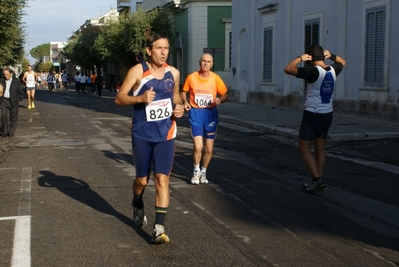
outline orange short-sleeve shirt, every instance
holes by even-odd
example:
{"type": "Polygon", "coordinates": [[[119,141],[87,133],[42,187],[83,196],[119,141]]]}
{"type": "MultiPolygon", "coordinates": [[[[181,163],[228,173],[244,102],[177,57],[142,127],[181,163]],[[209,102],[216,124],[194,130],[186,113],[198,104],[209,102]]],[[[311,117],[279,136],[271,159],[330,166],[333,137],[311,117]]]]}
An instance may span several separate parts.
{"type": "Polygon", "coordinates": [[[202,78],[198,71],[192,73],[187,77],[183,86],[182,90],[189,93],[189,102],[192,108],[208,108],[215,107],[215,100],[217,95],[221,95],[225,94],[228,90],[221,77],[213,72],[211,72],[208,78],[202,78]]]}

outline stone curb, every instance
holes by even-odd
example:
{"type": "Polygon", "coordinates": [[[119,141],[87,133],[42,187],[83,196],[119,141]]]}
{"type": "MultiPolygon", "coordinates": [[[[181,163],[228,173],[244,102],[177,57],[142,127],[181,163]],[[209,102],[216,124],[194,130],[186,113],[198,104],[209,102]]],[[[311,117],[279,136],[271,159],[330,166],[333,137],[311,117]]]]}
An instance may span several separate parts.
{"type": "MultiPolygon", "coordinates": [[[[294,139],[298,139],[298,131],[299,130],[285,127],[281,127],[269,124],[250,121],[243,121],[239,119],[229,116],[223,115],[219,115],[219,120],[222,122],[229,123],[237,125],[251,129],[282,136],[294,139]]],[[[399,137],[399,132],[358,132],[356,133],[343,133],[341,134],[337,133],[329,134],[327,140],[342,141],[356,140],[367,139],[379,139],[386,138],[399,137]]]]}

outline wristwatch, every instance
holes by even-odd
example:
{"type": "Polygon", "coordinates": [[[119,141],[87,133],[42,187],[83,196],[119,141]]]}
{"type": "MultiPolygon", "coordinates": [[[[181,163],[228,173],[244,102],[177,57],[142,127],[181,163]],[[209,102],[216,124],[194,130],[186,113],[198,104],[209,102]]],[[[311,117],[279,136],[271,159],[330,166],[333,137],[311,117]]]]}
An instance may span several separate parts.
{"type": "Polygon", "coordinates": [[[296,57],[300,59],[300,61],[303,61],[301,56],[298,56],[296,57]]]}

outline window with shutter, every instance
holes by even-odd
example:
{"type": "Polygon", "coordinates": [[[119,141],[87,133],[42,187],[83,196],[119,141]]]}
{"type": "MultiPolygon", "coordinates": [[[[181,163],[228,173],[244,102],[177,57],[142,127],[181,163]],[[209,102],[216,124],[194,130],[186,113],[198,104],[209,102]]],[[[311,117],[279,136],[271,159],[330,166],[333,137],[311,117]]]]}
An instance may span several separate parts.
{"type": "Polygon", "coordinates": [[[263,36],[264,41],[263,52],[263,82],[272,82],[272,73],[273,47],[273,27],[269,27],[264,29],[263,36]]]}
{"type": "Polygon", "coordinates": [[[371,9],[366,11],[366,31],[365,58],[365,79],[364,81],[366,86],[383,86],[384,61],[384,57],[385,21],[385,8],[377,8],[375,9],[371,9]]]}
{"type": "MultiPolygon", "coordinates": [[[[310,46],[316,44],[320,44],[319,36],[320,26],[320,19],[311,19],[313,20],[309,20],[305,21],[305,42],[304,46],[305,50],[304,53],[308,53],[307,52],[310,46]]],[[[309,65],[308,61],[307,63],[306,61],[306,65],[309,65]]]]}

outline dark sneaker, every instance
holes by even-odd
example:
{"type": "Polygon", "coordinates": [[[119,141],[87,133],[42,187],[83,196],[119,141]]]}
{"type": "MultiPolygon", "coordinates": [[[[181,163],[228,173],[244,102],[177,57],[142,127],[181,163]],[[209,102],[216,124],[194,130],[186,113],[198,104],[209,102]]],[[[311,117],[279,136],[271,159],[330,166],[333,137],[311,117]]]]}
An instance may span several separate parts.
{"type": "Polygon", "coordinates": [[[305,192],[310,193],[317,191],[322,191],[326,186],[326,185],[321,177],[319,180],[313,181],[309,184],[306,183],[302,185],[304,186],[305,192]]]}
{"type": "Polygon", "coordinates": [[[160,244],[167,243],[169,242],[169,238],[165,232],[164,227],[163,225],[157,224],[156,224],[154,228],[151,240],[152,243],[160,244]]]}
{"type": "Polygon", "coordinates": [[[134,209],[133,218],[134,222],[141,228],[146,226],[147,224],[147,219],[144,211],[144,207],[143,209],[139,209],[135,207],[132,208],[134,209]]]}

